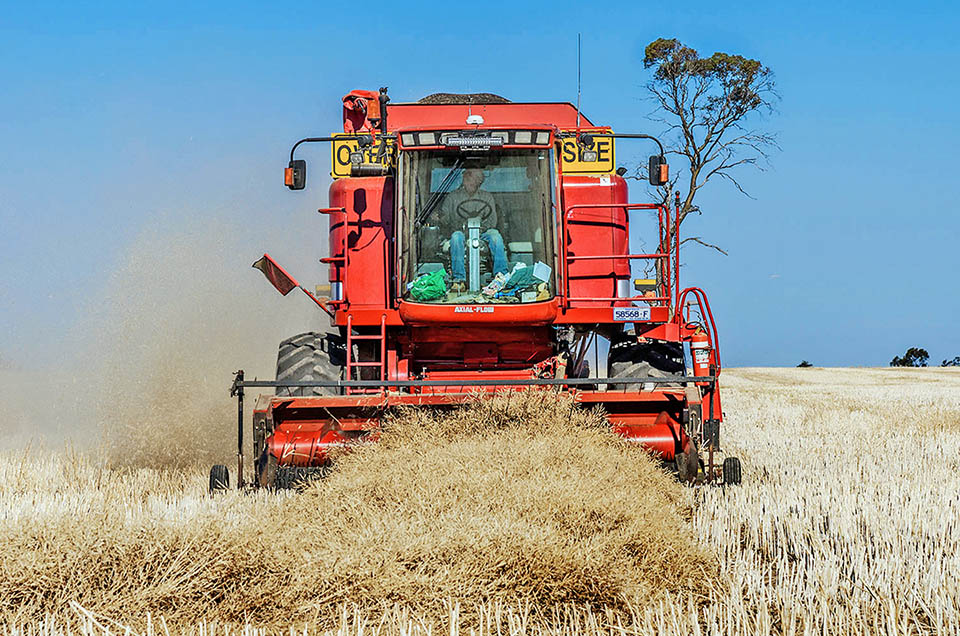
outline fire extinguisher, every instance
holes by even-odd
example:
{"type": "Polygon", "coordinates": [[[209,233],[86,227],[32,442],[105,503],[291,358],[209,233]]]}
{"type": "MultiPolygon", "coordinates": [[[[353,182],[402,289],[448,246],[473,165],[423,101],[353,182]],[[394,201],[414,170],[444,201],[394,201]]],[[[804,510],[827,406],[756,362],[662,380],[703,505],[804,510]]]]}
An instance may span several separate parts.
{"type": "Polygon", "coordinates": [[[712,349],[708,335],[703,331],[698,329],[691,337],[690,342],[694,375],[700,377],[709,376],[712,356],[712,349]]]}

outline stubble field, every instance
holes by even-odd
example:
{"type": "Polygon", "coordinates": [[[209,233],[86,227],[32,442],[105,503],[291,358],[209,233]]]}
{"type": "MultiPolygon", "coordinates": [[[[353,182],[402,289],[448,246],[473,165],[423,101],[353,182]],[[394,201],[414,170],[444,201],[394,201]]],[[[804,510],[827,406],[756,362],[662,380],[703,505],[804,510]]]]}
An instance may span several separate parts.
{"type": "Polygon", "coordinates": [[[607,434],[598,415],[575,410],[568,401],[537,393],[478,404],[450,418],[399,413],[381,444],[344,458],[334,476],[303,494],[205,496],[205,473],[198,467],[111,468],[108,461],[88,454],[21,450],[0,454],[0,619],[5,633],[274,633],[335,631],[338,635],[525,634],[959,634],[960,618],[960,373],[955,370],[830,369],[733,369],[723,373],[726,449],[743,460],[744,482],[739,488],[682,488],[641,454],[607,434]]]}

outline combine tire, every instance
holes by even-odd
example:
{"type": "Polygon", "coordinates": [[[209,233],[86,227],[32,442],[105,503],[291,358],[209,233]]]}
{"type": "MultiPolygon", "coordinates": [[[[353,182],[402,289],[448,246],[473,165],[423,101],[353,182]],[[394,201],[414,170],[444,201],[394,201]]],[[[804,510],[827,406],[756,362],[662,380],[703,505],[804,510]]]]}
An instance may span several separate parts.
{"type": "Polygon", "coordinates": [[[225,491],[229,488],[229,469],[224,465],[215,465],[210,469],[209,484],[209,490],[210,494],[214,494],[225,491]]]}
{"type": "Polygon", "coordinates": [[[265,453],[256,461],[257,479],[258,487],[274,490],[296,489],[301,490],[307,486],[311,481],[325,477],[330,471],[329,464],[311,467],[289,466],[280,466],[275,456],[269,453],[265,453]]]}
{"type": "Polygon", "coordinates": [[[724,459],[722,467],[723,479],[723,485],[739,485],[741,482],[741,464],[739,459],[735,457],[728,457],[724,459]]]}
{"type": "Polygon", "coordinates": [[[302,467],[288,466],[278,468],[275,486],[276,489],[290,489],[300,491],[304,490],[312,481],[321,479],[327,475],[329,471],[329,466],[302,467]]]}
{"type": "MultiPolygon", "coordinates": [[[[345,360],[345,348],[341,338],[337,335],[312,332],[307,332],[284,340],[279,346],[276,377],[278,382],[336,381],[341,379],[345,360]]],[[[287,396],[336,395],[339,391],[333,387],[277,387],[276,396],[287,396]]]]}
{"type": "MultiPolygon", "coordinates": [[[[661,377],[685,374],[682,345],[678,343],[658,342],[633,343],[628,341],[617,343],[611,346],[608,359],[608,378],[661,377]]],[[[611,384],[612,389],[638,390],[638,385],[621,385],[611,384]]],[[[643,390],[653,390],[657,386],[651,383],[642,385],[643,390]]],[[[658,386],[674,386],[672,383],[658,386]]]]}
{"type": "Polygon", "coordinates": [[[697,483],[699,478],[700,459],[698,450],[691,440],[683,452],[677,454],[675,458],[678,479],[683,482],[690,483],[697,483]]]}
{"type": "Polygon", "coordinates": [[[262,488],[275,488],[277,484],[278,462],[277,458],[271,453],[265,450],[256,462],[257,481],[257,485],[262,488]]]}

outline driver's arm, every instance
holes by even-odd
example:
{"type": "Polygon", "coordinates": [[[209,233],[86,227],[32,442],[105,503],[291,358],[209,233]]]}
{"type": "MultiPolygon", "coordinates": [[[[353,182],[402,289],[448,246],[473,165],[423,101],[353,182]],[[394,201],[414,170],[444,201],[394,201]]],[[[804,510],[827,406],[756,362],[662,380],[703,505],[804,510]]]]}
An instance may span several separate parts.
{"type": "Polygon", "coordinates": [[[452,201],[451,193],[447,193],[443,198],[438,207],[437,215],[433,222],[439,227],[441,235],[447,238],[457,229],[454,225],[453,220],[453,209],[451,205],[452,201]]]}
{"type": "Polygon", "coordinates": [[[493,194],[488,192],[488,202],[491,208],[491,216],[486,222],[487,227],[493,229],[497,229],[503,237],[506,237],[508,229],[505,216],[501,214],[493,194]]]}

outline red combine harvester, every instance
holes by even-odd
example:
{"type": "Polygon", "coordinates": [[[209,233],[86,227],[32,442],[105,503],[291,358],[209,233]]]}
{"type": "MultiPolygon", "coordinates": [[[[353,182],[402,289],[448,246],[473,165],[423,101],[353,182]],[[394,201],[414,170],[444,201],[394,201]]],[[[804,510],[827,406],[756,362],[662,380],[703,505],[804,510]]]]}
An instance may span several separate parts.
{"type": "MultiPolygon", "coordinates": [[[[310,293],[266,254],[255,265],[283,295],[299,287],[330,317],[330,332],[299,334],[280,343],[275,381],[248,380],[238,371],[231,390],[238,399],[238,486],[243,488],[243,395],[247,388],[275,387],[275,395],[258,397],[253,415],[254,486],[282,488],[326,472],[329,449],[350,444],[378,430],[380,418],[394,405],[452,408],[478,391],[494,392],[529,387],[573,392],[581,405],[602,405],[614,430],[675,466],[681,480],[738,484],[741,464],[735,457],[720,458],[719,434],[722,412],[717,380],[721,370],[716,326],[704,291],[694,287],[680,290],[677,204],[629,204],[625,170],[614,165],[616,141],[640,139],[660,147],[649,160],[649,180],[654,187],[667,183],[667,167],[661,142],[648,135],[614,133],[609,127],[595,126],[570,103],[512,103],[494,95],[435,95],[414,103],[389,104],[385,88],[379,92],[355,91],[343,98],[344,134],[299,140],[292,148],[284,183],[293,191],[305,188],[306,162],[294,158],[297,148],[306,143],[331,143],[332,173],[328,207],[318,210],[330,219],[329,292],[310,293]],[[651,227],[646,235],[638,236],[643,221],[651,227]]],[[[211,470],[211,489],[224,489],[230,481],[226,466],[211,470]]]]}

